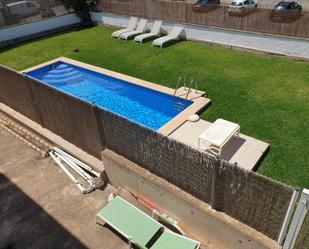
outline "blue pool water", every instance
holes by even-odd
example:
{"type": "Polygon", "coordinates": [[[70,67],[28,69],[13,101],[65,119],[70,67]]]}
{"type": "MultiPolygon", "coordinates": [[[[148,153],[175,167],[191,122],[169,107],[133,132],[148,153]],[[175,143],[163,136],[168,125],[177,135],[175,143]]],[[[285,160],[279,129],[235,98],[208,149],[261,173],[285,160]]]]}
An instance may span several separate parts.
{"type": "Polygon", "coordinates": [[[28,75],[62,91],[92,103],[93,102],[102,107],[124,117],[154,130],[157,130],[190,105],[192,102],[147,88],[99,73],[67,63],[59,61],[59,62],[43,67],[27,73],[28,75]]]}

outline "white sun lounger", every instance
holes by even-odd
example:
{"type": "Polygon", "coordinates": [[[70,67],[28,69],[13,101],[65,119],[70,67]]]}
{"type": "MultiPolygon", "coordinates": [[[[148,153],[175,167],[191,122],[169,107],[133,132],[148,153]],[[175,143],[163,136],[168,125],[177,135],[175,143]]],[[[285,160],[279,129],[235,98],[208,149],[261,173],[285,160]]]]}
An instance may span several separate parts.
{"type": "Polygon", "coordinates": [[[134,41],[142,43],[143,41],[143,40],[152,38],[157,37],[161,36],[160,35],[161,27],[163,22],[161,21],[155,21],[151,30],[150,33],[147,33],[139,35],[134,38],[134,41]]]}
{"type": "Polygon", "coordinates": [[[126,28],[125,29],[121,29],[116,31],[112,33],[112,37],[120,38],[119,37],[120,35],[127,32],[132,31],[135,29],[136,24],[138,20],[139,19],[135,17],[131,17],[126,28]]]}
{"type": "Polygon", "coordinates": [[[127,40],[130,38],[143,33],[145,32],[147,23],[148,21],[145,19],[140,19],[138,26],[137,26],[136,30],[131,31],[123,33],[119,36],[119,38],[127,40]]]}
{"type": "Polygon", "coordinates": [[[234,136],[239,136],[240,129],[240,125],[221,119],[217,119],[208,129],[199,136],[198,141],[198,146],[199,150],[201,147],[201,143],[205,142],[207,143],[206,152],[207,150],[216,155],[220,156],[222,151],[223,146],[234,136]]]}
{"type": "Polygon", "coordinates": [[[166,36],[158,38],[153,41],[152,45],[160,46],[162,48],[164,44],[170,41],[175,41],[180,40],[181,36],[184,31],[184,28],[180,27],[174,27],[172,31],[166,36]]]}

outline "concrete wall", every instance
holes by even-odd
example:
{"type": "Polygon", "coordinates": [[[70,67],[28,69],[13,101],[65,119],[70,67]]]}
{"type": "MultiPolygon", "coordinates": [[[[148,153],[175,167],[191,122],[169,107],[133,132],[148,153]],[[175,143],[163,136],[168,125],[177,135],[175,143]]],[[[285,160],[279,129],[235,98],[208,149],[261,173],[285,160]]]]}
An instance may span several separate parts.
{"type": "Polygon", "coordinates": [[[2,47],[23,41],[28,39],[40,36],[40,34],[44,35],[48,34],[53,31],[58,31],[64,28],[79,24],[81,20],[74,14],[70,14],[68,15],[54,17],[42,20],[19,25],[13,26],[6,28],[0,29],[0,47],[2,47]]]}
{"type": "Polygon", "coordinates": [[[162,210],[178,221],[181,228],[190,236],[207,244],[211,248],[234,249],[252,249],[281,248],[275,242],[262,234],[230,217],[222,213],[210,210],[208,205],[202,202],[162,179],[124,158],[109,150],[105,150],[102,154],[102,158],[104,165],[106,174],[111,184],[115,186],[123,187],[132,193],[137,196],[143,196],[153,203],[155,203],[160,210],[162,210]]]}

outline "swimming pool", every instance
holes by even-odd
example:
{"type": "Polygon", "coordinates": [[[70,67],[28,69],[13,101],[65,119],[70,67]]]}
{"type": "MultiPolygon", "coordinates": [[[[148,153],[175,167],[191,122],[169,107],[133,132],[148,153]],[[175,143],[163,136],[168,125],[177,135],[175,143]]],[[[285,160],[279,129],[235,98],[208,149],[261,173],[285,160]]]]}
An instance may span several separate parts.
{"type": "Polygon", "coordinates": [[[58,61],[51,64],[26,72],[26,74],[43,82],[59,90],[79,98],[91,103],[95,103],[99,106],[149,128],[155,130],[159,129],[192,104],[194,102],[148,88],[120,79],[81,67],[62,61],[58,61]]]}

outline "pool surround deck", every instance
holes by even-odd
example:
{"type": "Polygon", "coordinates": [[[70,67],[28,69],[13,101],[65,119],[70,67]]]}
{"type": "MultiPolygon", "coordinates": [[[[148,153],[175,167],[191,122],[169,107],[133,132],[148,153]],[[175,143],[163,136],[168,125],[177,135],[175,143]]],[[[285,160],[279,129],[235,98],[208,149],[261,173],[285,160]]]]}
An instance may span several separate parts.
{"type": "MultiPolygon", "coordinates": [[[[223,148],[221,156],[224,160],[228,161],[231,163],[237,163],[238,166],[246,170],[250,171],[255,169],[268,150],[269,144],[264,142],[240,133],[239,137],[232,137],[229,141],[223,148]]],[[[204,120],[200,120],[196,122],[187,121],[183,124],[175,131],[170,135],[170,137],[183,143],[187,144],[193,148],[198,149],[198,137],[205,131],[210,127],[211,123],[204,120]]],[[[201,149],[203,150],[204,146],[201,149]]]]}
{"type": "MultiPolygon", "coordinates": [[[[198,114],[208,107],[211,101],[210,99],[204,97],[206,92],[198,91],[192,88],[187,97],[188,89],[183,86],[177,89],[176,94],[174,89],[126,75],[78,61],[63,57],[59,57],[57,58],[22,71],[24,73],[61,61],[81,67],[134,84],[167,94],[176,96],[180,98],[187,99],[193,102],[192,104],[160,128],[157,132],[189,145],[194,148],[198,149],[198,136],[208,128],[212,123],[200,119],[198,122],[192,122],[188,121],[188,117],[193,114],[198,114]]],[[[222,156],[223,159],[232,163],[237,163],[239,167],[252,171],[257,166],[269,148],[269,144],[248,136],[241,134],[238,139],[234,138],[229,141],[223,149],[222,156]]],[[[100,163],[96,162],[97,166],[100,163]]]]}
{"type": "MultiPolygon", "coordinates": [[[[188,89],[184,87],[181,87],[177,89],[175,96],[180,98],[187,99],[193,102],[193,103],[156,131],[166,136],[170,134],[174,131],[185,122],[190,115],[198,113],[205,109],[210,104],[211,100],[204,97],[205,92],[200,91],[196,91],[192,89],[187,97],[187,93],[188,89]]],[[[112,77],[134,84],[154,90],[160,92],[173,96],[174,96],[175,89],[150,82],[123,74],[99,67],[85,63],[65,57],[60,57],[35,66],[29,68],[21,71],[21,73],[26,73],[43,67],[60,61],[75,65],[96,72],[112,77]]]]}

